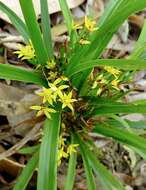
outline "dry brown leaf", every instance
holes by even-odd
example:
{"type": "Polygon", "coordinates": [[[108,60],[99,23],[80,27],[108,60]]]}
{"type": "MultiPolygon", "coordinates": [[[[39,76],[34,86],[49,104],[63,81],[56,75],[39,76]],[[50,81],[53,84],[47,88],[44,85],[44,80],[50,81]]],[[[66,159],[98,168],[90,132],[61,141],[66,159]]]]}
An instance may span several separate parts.
{"type": "Polygon", "coordinates": [[[142,28],[144,23],[144,16],[140,15],[130,15],[132,16],[128,16],[130,17],[128,18],[130,22],[130,23],[134,24],[140,28],[142,28]]]}
{"type": "MultiPolygon", "coordinates": [[[[3,2],[5,4],[15,12],[19,17],[23,19],[22,13],[20,8],[19,1],[20,0],[1,0],[1,2],[3,2]]],[[[50,14],[55,13],[61,10],[60,9],[60,8],[58,0],[48,0],[49,8],[49,12],[50,14]]],[[[78,6],[79,5],[85,1],[83,0],[67,0],[67,1],[69,8],[74,8],[78,6]]],[[[33,0],[33,1],[35,5],[35,9],[37,16],[40,14],[40,5],[39,0],[33,0]]],[[[10,22],[10,21],[6,15],[2,12],[0,10],[0,18],[1,18],[6,21],[9,22],[10,22]]]]}
{"type": "Polygon", "coordinates": [[[40,102],[40,98],[36,95],[31,93],[25,89],[20,89],[16,87],[6,85],[2,83],[0,83],[0,115],[12,116],[17,115],[17,116],[23,114],[27,113],[30,111],[29,107],[36,104],[38,102],[40,102]]]}
{"type": "Polygon", "coordinates": [[[9,159],[5,158],[2,160],[0,160],[0,172],[4,171],[14,177],[16,177],[19,173],[22,168],[23,170],[24,165],[21,164],[9,159]]]}

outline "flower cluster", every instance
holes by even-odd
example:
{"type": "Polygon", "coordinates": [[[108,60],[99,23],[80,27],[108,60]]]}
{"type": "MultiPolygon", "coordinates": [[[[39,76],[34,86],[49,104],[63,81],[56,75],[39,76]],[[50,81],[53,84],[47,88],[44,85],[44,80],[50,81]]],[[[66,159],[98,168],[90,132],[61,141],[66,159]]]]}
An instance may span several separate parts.
{"type": "Polygon", "coordinates": [[[114,68],[110,66],[105,66],[104,69],[108,72],[115,76],[115,78],[119,77],[119,76],[121,72],[122,71],[118,71],[120,70],[114,68]]]}
{"type": "Polygon", "coordinates": [[[95,27],[96,26],[96,22],[95,21],[90,19],[86,16],[85,17],[85,21],[84,21],[86,29],[90,32],[92,32],[98,29],[99,28],[95,27]]]}
{"type": "Polygon", "coordinates": [[[61,164],[61,160],[64,158],[68,158],[71,154],[76,152],[76,148],[80,145],[76,144],[71,144],[67,146],[66,146],[65,142],[66,140],[67,139],[61,136],[60,137],[58,147],[58,156],[57,160],[58,166],[61,164]]]}
{"type": "Polygon", "coordinates": [[[44,88],[39,92],[37,92],[37,96],[38,95],[42,97],[43,104],[46,104],[46,102],[48,106],[32,106],[31,109],[39,111],[37,112],[37,116],[44,114],[50,119],[50,113],[55,113],[55,109],[53,107],[54,103],[59,102],[63,103],[62,104],[62,109],[66,108],[67,106],[72,112],[74,111],[72,103],[76,101],[77,100],[72,98],[73,95],[71,90],[68,94],[64,91],[69,88],[69,85],[63,84],[67,79],[64,77],[62,77],[57,79],[52,83],[51,82],[48,84],[49,88],[44,88]]]}
{"type": "Polygon", "coordinates": [[[84,27],[80,25],[82,24],[77,23],[73,23],[72,25],[72,29],[75,30],[81,29],[82,31],[82,35],[80,37],[79,44],[82,45],[87,45],[91,43],[89,39],[87,38],[89,38],[89,34],[98,29],[96,26],[96,22],[90,18],[89,19],[86,15],[84,21],[84,27]]]}
{"type": "Polygon", "coordinates": [[[95,91],[97,96],[101,96],[101,93],[102,95],[104,91],[106,92],[114,89],[119,91],[120,90],[119,87],[120,80],[119,76],[120,77],[122,72],[115,68],[110,66],[106,66],[105,65],[104,70],[103,69],[99,75],[99,72],[95,78],[93,75],[93,74],[92,72],[91,81],[95,80],[94,81],[91,88],[92,88],[95,94],[95,91]]]}
{"type": "Polygon", "coordinates": [[[36,110],[38,111],[36,115],[37,117],[44,114],[44,116],[45,114],[47,118],[51,119],[50,113],[55,113],[56,111],[52,108],[50,108],[42,106],[36,106],[38,105],[34,106],[31,106],[31,109],[36,110]]]}
{"type": "Polygon", "coordinates": [[[35,56],[35,51],[33,47],[31,41],[29,44],[25,46],[21,45],[19,45],[19,50],[14,52],[16,53],[14,54],[18,54],[18,58],[21,58],[23,60],[29,60],[34,58],[35,56]]]}
{"type": "Polygon", "coordinates": [[[118,87],[120,80],[118,80],[119,77],[121,73],[121,71],[118,71],[120,70],[114,68],[110,66],[105,66],[104,69],[105,70],[109,73],[113,75],[114,76],[114,80],[111,81],[111,84],[114,89],[119,90],[119,87],[118,87]]]}

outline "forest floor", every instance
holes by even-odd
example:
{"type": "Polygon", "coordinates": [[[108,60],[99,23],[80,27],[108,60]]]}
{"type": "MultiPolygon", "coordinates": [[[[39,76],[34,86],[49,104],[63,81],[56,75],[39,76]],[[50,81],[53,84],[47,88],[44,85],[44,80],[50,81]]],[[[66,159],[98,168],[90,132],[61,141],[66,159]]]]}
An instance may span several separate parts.
{"type": "MultiPolygon", "coordinates": [[[[2,153],[2,159],[0,156],[0,190],[10,190],[17,177],[27,161],[29,157],[19,153],[19,149],[25,145],[30,146],[35,145],[40,135],[40,130],[34,130],[33,126],[39,122],[35,117],[33,112],[30,112],[29,107],[39,101],[39,99],[34,93],[39,87],[35,85],[25,85],[25,83],[6,80],[0,80],[0,153],[2,153]]],[[[113,141],[106,138],[95,136],[95,144],[102,149],[101,153],[99,156],[100,160],[122,181],[127,185],[127,190],[142,190],[146,189],[146,162],[140,158],[137,154],[113,141]]],[[[126,58],[132,51],[142,29],[146,15],[146,11],[143,11],[129,17],[114,36],[103,55],[103,58],[126,58]]],[[[11,24],[6,16],[0,12],[0,62],[5,62],[6,64],[21,65],[29,69],[31,67],[25,62],[21,62],[14,53],[18,48],[18,44],[24,43],[22,38],[11,24]]],[[[69,5],[72,10],[73,15],[81,22],[82,22],[85,15],[91,13],[98,20],[104,11],[107,1],[103,0],[80,0],[76,1],[72,0],[69,5]]],[[[55,47],[57,52],[58,47],[63,43],[67,37],[66,32],[66,28],[64,24],[62,24],[62,17],[59,9],[55,4],[56,0],[52,0],[51,13],[52,33],[55,47]]],[[[126,88],[135,88],[135,91],[125,96],[125,101],[129,102],[142,99],[146,99],[146,71],[139,71],[133,78],[133,82],[126,88]]],[[[86,190],[85,174],[81,165],[77,169],[77,175],[74,190],[86,190]]],[[[66,164],[64,161],[58,171],[58,179],[59,189],[62,190],[66,172],[66,164]]],[[[145,120],[146,116],[139,114],[130,114],[123,117],[133,121],[145,120]]],[[[29,190],[35,189],[36,174],[35,173],[28,188],[29,190]]],[[[17,7],[15,3],[15,7],[17,14],[20,14],[17,7]]],[[[11,1],[8,1],[10,8],[11,6],[11,1]]],[[[99,186],[98,190],[102,190],[103,189],[99,186]]],[[[38,11],[38,20],[39,18],[39,9],[38,11]]],[[[3,0],[2,1],[7,2],[7,0],[3,0]]]]}

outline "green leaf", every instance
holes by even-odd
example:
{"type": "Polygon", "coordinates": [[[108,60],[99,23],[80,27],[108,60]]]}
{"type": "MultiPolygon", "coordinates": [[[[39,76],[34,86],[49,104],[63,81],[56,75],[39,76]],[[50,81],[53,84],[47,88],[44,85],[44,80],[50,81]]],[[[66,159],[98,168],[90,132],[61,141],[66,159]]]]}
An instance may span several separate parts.
{"type": "Polygon", "coordinates": [[[53,53],[52,40],[51,33],[50,18],[48,8],[48,1],[46,0],[40,0],[41,10],[41,23],[43,36],[43,40],[46,48],[46,50],[48,54],[49,59],[52,59],[53,57],[53,53]]]}
{"type": "Polygon", "coordinates": [[[87,184],[88,190],[96,190],[96,187],[93,174],[92,168],[91,168],[87,159],[86,157],[85,159],[85,154],[83,157],[83,154],[82,154],[84,166],[86,175],[87,184]]]}
{"type": "Polygon", "coordinates": [[[59,2],[63,15],[64,16],[67,27],[69,34],[71,34],[73,21],[72,16],[67,4],[66,0],[59,0],[59,2]]]}
{"type": "Polygon", "coordinates": [[[42,86],[47,86],[47,82],[46,81],[41,74],[36,72],[25,69],[18,67],[7,64],[1,64],[0,62],[0,79],[5,79],[21,81],[28,83],[32,83],[42,86]]]}
{"type": "MultiPolygon", "coordinates": [[[[75,178],[76,170],[77,156],[77,152],[73,152],[70,156],[69,160],[69,164],[67,173],[67,177],[65,182],[65,186],[64,190],[72,190],[73,188],[75,178]]],[[[74,135],[72,134],[71,138],[72,136],[71,144],[75,144],[76,143],[75,140],[74,135]]]]}
{"type": "Polygon", "coordinates": [[[56,190],[57,188],[57,159],[58,145],[58,141],[60,126],[60,113],[58,112],[54,113],[56,114],[51,114],[51,118],[50,120],[46,119],[43,132],[43,136],[41,145],[40,149],[39,164],[38,176],[37,185],[37,190],[56,190]]]}
{"type": "Polygon", "coordinates": [[[31,146],[22,148],[18,151],[20,154],[31,154],[39,150],[40,146],[39,144],[34,146],[29,147],[31,146]]]}
{"type": "Polygon", "coordinates": [[[37,166],[39,158],[39,156],[38,152],[36,153],[35,153],[31,159],[30,159],[25,167],[22,171],[22,172],[18,178],[16,183],[13,189],[14,190],[18,190],[22,189],[20,190],[25,190],[29,181],[31,178],[35,169],[37,166]]]}
{"type": "Polygon", "coordinates": [[[97,60],[92,60],[84,62],[80,62],[79,64],[75,66],[70,69],[70,68],[66,70],[65,74],[69,77],[71,77],[77,73],[78,73],[85,70],[96,67],[101,66],[110,66],[115,67],[119,69],[132,71],[133,70],[142,70],[146,69],[146,61],[144,60],[137,59],[132,60],[128,59],[129,60],[123,59],[95,59],[97,60]]]}
{"type": "Polygon", "coordinates": [[[98,23],[98,25],[99,27],[103,25],[106,21],[106,20],[110,20],[110,16],[111,18],[114,12],[115,11],[116,11],[121,2],[122,1],[116,0],[110,0],[106,6],[103,14],[98,23]]]}
{"type": "Polygon", "coordinates": [[[146,43],[146,21],[145,19],[144,25],[139,38],[135,46],[134,50],[130,56],[130,59],[134,59],[141,58],[141,57],[144,52],[146,48],[145,41],[146,43]]]}
{"type": "Polygon", "coordinates": [[[101,134],[105,136],[110,137],[124,144],[134,147],[139,150],[143,152],[143,154],[146,154],[146,139],[145,139],[142,137],[140,137],[136,134],[132,132],[130,132],[126,130],[112,126],[100,125],[97,124],[94,129],[93,132],[101,134]]]}
{"type": "Polygon", "coordinates": [[[125,103],[118,102],[110,100],[106,98],[104,98],[93,96],[84,96],[81,98],[88,102],[89,109],[91,106],[92,108],[91,115],[104,115],[126,113],[146,113],[146,106],[145,102],[141,102],[125,103]]]}
{"type": "Polygon", "coordinates": [[[18,31],[23,37],[26,42],[29,42],[29,38],[30,40],[29,36],[28,31],[24,23],[15,13],[16,12],[14,12],[8,7],[4,4],[5,3],[0,2],[0,10],[4,12],[9,18],[12,23],[18,31]]]}
{"type": "MultiPolygon", "coordinates": [[[[81,48],[79,47],[74,51],[79,53],[73,54],[73,55],[68,66],[67,70],[71,72],[72,68],[78,66],[82,62],[86,60],[90,60],[99,58],[101,54],[108,44],[114,34],[125,20],[126,20],[128,16],[146,7],[146,1],[144,0],[138,1],[140,0],[135,0],[133,4],[133,0],[111,0],[111,1],[109,9],[107,8],[105,13],[101,19],[101,23],[98,30],[94,32],[91,36],[91,44],[81,48]]],[[[86,62],[87,65],[90,62],[86,62]]]]}
{"type": "Polygon", "coordinates": [[[95,96],[82,96],[81,98],[87,102],[88,102],[89,105],[96,106],[108,106],[117,105],[118,106],[123,105],[123,103],[114,101],[108,98],[99,97],[95,96]]]}
{"type": "Polygon", "coordinates": [[[81,151],[84,152],[84,155],[85,153],[90,165],[95,172],[101,183],[105,190],[111,190],[113,189],[124,190],[124,188],[120,182],[111,174],[111,172],[106,169],[104,165],[102,165],[96,157],[94,153],[92,153],[86,144],[81,140],[80,136],[76,134],[76,138],[80,146],[81,151]]]}
{"type": "MultiPolygon", "coordinates": [[[[139,121],[133,121],[125,120],[128,124],[130,127],[130,128],[137,129],[146,129],[146,121],[145,120],[139,121]]],[[[123,124],[118,122],[118,121],[113,120],[109,120],[105,122],[108,124],[106,125],[117,127],[126,127],[123,125],[121,125],[123,124]]]]}
{"type": "MultiPolygon", "coordinates": [[[[98,31],[93,34],[93,39],[91,44],[87,50],[86,51],[87,55],[86,56],[87,59],[88,55],[92,54],[92,57],[97,58],[95,57],[99,57],[99,56],[107,45],[113,35],[118,29],[122,23],[126,20],[128,16],[136,12],[145,8],[146,6],[146,1],[144,0],[138,1],[140,0],[135,0],[134,3],[130,0],[116,0],[113,7],[112,8],[108,13],[108,15],[100,27],[98,31]],[[103,35],[104,33],[104,37],[103,39],[103,35]]],[[[111,4],[112,6],[112,3],[111,4]]],[[[104,18],[104,15],[103,16],[104,18]]]]}
{"type": "Polygon", "coordinates": [[[145,42],[146,40],[146,21],[145,19],[144,23],[140,36],[137,42],[136,41],[135,50],[142,46],[145,42]]]}
{"type": "Polygon", "coordinates": [[[43,41],[42,38],[39,26],[37,22],[37,20],[34,9],[33,5],[32,0],[19,0],[25,21],[28,29],[30,38],[32,42],[33,46],[35,50],[36,56],[38,60],[39,64],[45,65],[48,60],[48,58],[45,46],[43,41]]]}
{"type": "Polygon", "coordinates": [[[96,190],[95,180],[94,177],[92,168],[90,166],[88,158],[86,152],[84,148],[83,149],[81,145],[80,148],[80,149],[82,156],[83,162],[85,170],[87,182],[88,190],[96,190]]]}
{"type": "Polygon", "coordinates": [[[126,104],[123,104],[119,105],[110,105],[102,106],[98,106],[94,108],[92,114],[91,112],[92,117],[94,115],[102,115],[113,114],[128,113],[141,113],[146,114],[146,106],[144,105],[140,105],[126,104]]]}

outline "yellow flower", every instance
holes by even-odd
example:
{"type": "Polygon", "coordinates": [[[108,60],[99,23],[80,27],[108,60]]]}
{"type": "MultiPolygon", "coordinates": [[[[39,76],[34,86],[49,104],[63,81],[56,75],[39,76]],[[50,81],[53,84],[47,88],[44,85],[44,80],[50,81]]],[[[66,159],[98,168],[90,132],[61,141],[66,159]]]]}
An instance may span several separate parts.
{"type": "Polygon", "coordinates": [[[61,148],[62,145],[64,148],[66,139],[67,138],[63,138],[61,135],[59,139],[59,143],[58,147],[61,148]]]}
{"type": "Polygon", "coordinates": [[[25,46],[20,45],[19,48],[19,50],[14,52],[14,53],[18,54],[18,58],[21,58],[22,60],[26,60],[24,59],[28,60],[33,59],[35,56],[35,52],[33,47],[31,43],[25,46]]]}
{"type": "Polygon", "coordinates": [[[75,30],[82,29],[83,27],[82,28],[81,24],[72,22],[72,29],[75,30]]]}
{"type": "Polygon", "coordinates": [[[50,59],[47,63],[46,68],[51,69],[53,69],[55,67],[56,63],[53,59],[51,61],[50,59]]]}
{"type": "Polygon", "coordinates": [[[113,88],[117,89],[115,90],[120,90],[118,86],[120,81],[116,79],[111,82],[113,88]]]}
{"type": "Polygon", "coordinates": [[[54,99],[51,89],[43,88],[41,92],[37,92],[37,95],[41,96],[42,98],[43,96],[43,103],[46,103],[47,102],[52,105],[53,103],[53,99],[54,99]]]}
{"type": "Polygon", "coordinates": [[[65,93],[60,96],[60,100],[62,103],[62,108],[68,107],[69,108],[73,111],[73,108],[72,103],[78,100],[74,99],[72,99],[72,90],[71,93],[70,91],[68,95],[66,94],[65,93]]]}
{"type": "Polygon", "coordinates": [[[119,70],[109,66],[105,66],[104,69],[108,72],[115,76],[116,78],[120,75],[121,71],[119,71],[119,70]]]}
{"type": "Polygon", "coordinates": [[[80,144],[70,144],[67,149],[67,153],[70,154],[77,152],[76,149],[79,145],[80,144]]]}
{"type": "Polygon", "coordinates": [[[58,95],[60,98],[62,95],[62,90],[63,90],[69,87],[68,85],[60,85],[58,88],[57,85],[63,80],[59,78],[57,79],[52,83],[50,83],[48,84],[53,94],[53,98],[55,102],[58,95]]]}
{"type": "Polygon", "coordinates": [[[102,79],[98,82],[102,84],[107,84],[109,82],[107,80],[103,78],[104,79],[102,79]]]}
{"type": "Polygon", "coordinates": [[[65,129],[66,127],[64,123],[62,123],[61,126],[62,129],[65,129]]]}
{"type": "Polygon", "coordinates": [[[98,84],[97,81],[95,81],[92,86],[91,88],[94,89],[96,88],[98,84]]]}
{"type": "Polygon", "coordinates": [[[43,115],[43,114],[46,115],[47,118],[50,119],[51,119],[51,117],[50,113],[54,113],[57,112],[53,109],[48,107],[38,106],[31,106],[30,109],[37,110],[38,111],[36,115],[37,117],[43,115]]]}
{"type": "Polygon", "coordinates": [[[48,73],[49,75],[48,79],[50,80],[54,80],[56,78],[57,74],[57,72],[53,72],[51,71],[48,73]]]}
{"type": "Polygon", "coordinates": [[[103,89],[99,88],[96,93],[97,96],[100,96],[102,92],[102,90],[103,89]]]}
{"type": "Polygon", "coordinates": [[[89,40],[84,39],[80,39],[79,42],[79,44],[83,45],[87,45],[91,43],[89,40]]]}
{"type": "Polygon", "coordinates": [[[108,81],[106,79],[102,78],[102,79],[95,81],[94,82],[91,88],[94,89],[96,88],[98,84],[103,84],[104,85],[108,83],[108,81]]]}
{"type": "Polygon", "coordinates": [[[98,29],[96,26],[95,28],[96,22],[90,19],[86,16],[85,17],[85,26],[89,32],[92,32],[98,29]]]}
{"type": "Polygon", "coordinates": [[[104,77],[103,74],[101,74],[97,76],[96,79],[96,80],[100,80],[104,77]]]}
{"type": "Polygon", "coordinates": [[[62,148],[58,150],[58,155],[57,159],[58,167],[61,163],[61,159],[63,158],[67,158],[68,156],[68,152],[67,154],[64,150],[64,148],[62,148]]]}
{"type": "Polygon", "coordinates": [[[68,80],[70,79],[65,76],[60,76],[60,79],[64,81],[70,81],[68,80]]]}

